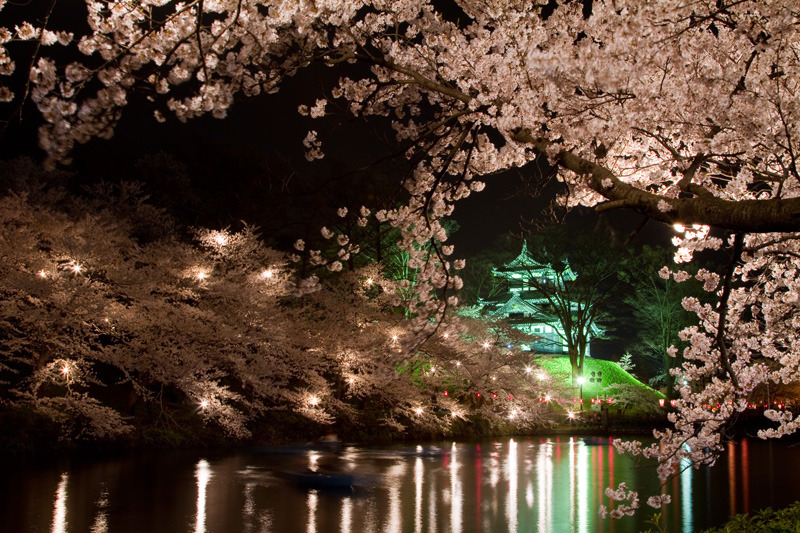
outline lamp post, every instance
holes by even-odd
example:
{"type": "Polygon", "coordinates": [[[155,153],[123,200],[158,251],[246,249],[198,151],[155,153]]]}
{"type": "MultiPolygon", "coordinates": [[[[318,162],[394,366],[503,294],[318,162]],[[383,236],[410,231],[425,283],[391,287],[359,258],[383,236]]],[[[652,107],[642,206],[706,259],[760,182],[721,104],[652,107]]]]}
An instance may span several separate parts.
{"type": "Polygon", "coordinates": [[[585,384],[585,379],[583,376],[579,376],[581,377],[578,377],[577,381],[579,385],[579,389],[580,409],[583,410],[583,398],[582,389],[584,382],[585,384]]]}

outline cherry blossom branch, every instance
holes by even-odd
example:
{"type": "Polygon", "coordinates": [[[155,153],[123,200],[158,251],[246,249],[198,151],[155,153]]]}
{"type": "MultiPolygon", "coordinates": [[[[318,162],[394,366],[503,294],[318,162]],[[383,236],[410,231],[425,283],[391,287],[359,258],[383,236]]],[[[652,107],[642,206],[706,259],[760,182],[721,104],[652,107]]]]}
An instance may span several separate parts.
{"type": "Polygon", "coordinates": [[[697,171],[705,162],[705,156],[702,154],[697,154],[687,169],[683,173],[683,177],[677,183],[679,190],[700,197],[713,197],[713,194],[704,187],[691,183],[697,171]]]}
{"type": "MultiPolygon", "coordinates": [[[[45,29],[47,29],[50,17],[58,0],[51,0],[50,4],[41,27],[42,33],[37,41],[26,72],[32,72],[37,60],[39,57],[39,52],[42,46],[42,41],[45,29]]],[[[30,88],[32,82],[30,76],[27,76],[25,82],[23,93],[17,105],[10,115],[10,117],[17,116],[21,122],[22,119],[22,112],[24,105],[27,100],[30,93],[30,88]]],[[[4,134],[12,119],[9,118],[2,121],[2,128],[0,128],[0,135],[4,134]]]]}
{"type": "Polygon", "coordinates": [[[585,185],[608,200],[606,204],[600,204],[595,208],[599,212],[625,207],[634,209],[656,220],[670,224],[701,224],[729,230],[756,233],[796,231],[800,225],[800,198],[745,199],[736,201],[702,195],[691,198],[670,198],[635,187],[620,180],[610,169],[586,159],[568,150],[561,149],[551,141],[533,136],[530,130],[523,128],[515,132],[514,138],[519,142],[531,145],[537,151],[544,154],[550,153],[555,162],[583,179],[585,185]]]}
{"type": "Polygon", "coordinates": [[[728,311],[728,301],[731,293],[733,276],[741,256],[743,246],[744,234],[740,232],[735,234],[732,253],[727,268],[724,280],[723,289],[719,304],[719,317],[715,342],[720,350],[720,357],[723,367],[728,374],[734,387],[740,389],[736,374],[731,365],[728,349],[725,340],[725,330],[728,311]]]}

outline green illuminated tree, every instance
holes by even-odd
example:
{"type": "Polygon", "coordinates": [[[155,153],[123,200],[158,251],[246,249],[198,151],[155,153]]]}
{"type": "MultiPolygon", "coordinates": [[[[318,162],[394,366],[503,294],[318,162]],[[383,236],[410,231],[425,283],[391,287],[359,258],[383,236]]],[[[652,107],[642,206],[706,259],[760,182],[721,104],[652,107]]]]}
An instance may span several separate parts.
{"type": "Polygon", "coordinates": [[[622,286],[619,277],[622,260],[622,254],[612,246],[610,240],[598,231],[588,234],[572,234],[562,226],[534,236],[530,241],[529,248],[533,257],[542,264],[549,264],[553,270],[553,279],[531,277],[531,287],[541,297],[531,301],[541,315],[561,325],[557,330],[567,349],[571,364],[573,380],[576,384],[582,376],[584,359],[589,349],[590,340],[603,332],[605,324],[610,317],[610,304],[619,297],[622,286]]]}
{"type": "Polygon", "coordinates": [[[669,263],[671,254],[667,250],[644,247],[627,263],[626,274],[631,290],[625,297],[625,301],[633,310],[632,329],[636,330],[637,342],[630,346],[630,350],[633,355],[644,358],[656,364],[656,375],[651,381],[652,385],[664,385],[668,400],[674,396],[675,377],[670,373],[671,369],[681,366],[684,343],[679,338],[680,330],[697,323],[697,316],[683,308],[682,302],[685,297],[702,295],[702,290],[694,278],[678,283],[673,278],[663,279],[656,271],[657,266],[669,263]],[[671,346],[680,347],[673,356],[669,354],[671,346]]]}

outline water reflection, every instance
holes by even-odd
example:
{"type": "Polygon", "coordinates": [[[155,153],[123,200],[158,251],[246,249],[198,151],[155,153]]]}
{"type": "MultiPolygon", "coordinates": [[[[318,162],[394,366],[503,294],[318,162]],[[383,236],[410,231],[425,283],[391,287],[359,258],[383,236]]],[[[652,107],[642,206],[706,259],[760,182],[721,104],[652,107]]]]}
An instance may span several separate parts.
{"type": "Polygon", "coordinates": [[[539,511],[538,516],[538,531],[547,531],[550,527],[552,523],[552,513],[553,469],[552,452],[553,447],[549,445],[540,446],[537,461],[537,476],[536,476],[538,492],[539,511]]]}
{"type": "Polygon", "coordinates": [[[318,494],[316,490],[309,490],[307,498],[307,511],[308,515],[307,524],[307,533],[316,533],[316,517],[318,494]]]}
{"type": "Polygon", "coordinates": [[[729,442],[727,448],[728,475],[729,481],[729,509],[731,514],[746,513],[750,513],[750,464],[749,441],[745,439],[739,443],[729,442]],[[740,472],[742,481],[738,483],[737,476],[740,472]],[[741,490],[741,503],[738,498],[738,491],[741,490]]]}
{"type": "Polygon", "coordinates": [[[344,497],[342,504],[342,510],[340,526],[340,533],[349,533],[352,529],[352,499],[349,497],[344,497]]]}
{"type": "Polygon", "coordinates": [[[693,469],[691,465],[691,461],[687,458],[683,458],[680,463],[681,475],[680,473],[681,505],[682,531],[685,533],[691,533],[693,524],[692,507],[693,496],[692,481],[693,469]]]}
{"type": "MultiPolygon", "coordinates": [[[[387,517],[387,522],[381,530],[390,533],[399,533],[403,531],[402,525],[401,508],[401,483],[391,483],[388,488],[388,493],[389,507],[387,517]]],[[[403,478],[405,473],[405,462],[394,465],[390,468],[388,474],[389,478],[394,480],[403,478]]]]}
{"type": "Polygon", "coordinates": [[[195,476],[197,484],[197,495],[196,518],[195,522],[194,533],[206,533],[206,493],[209,482],[211,478],[211,468],[209,463],[204,458],[197,463],[195,471],[195,476]]]}
{"type": "Polygon", "coordinates": [[[518,480],[517,471],[518,467],[517,444],[512,438],[508,444],[508,449],[505,467],[504,467],[509,489],[506,504],[506,518],[508,525],[509,531],[517,531],[518,527],[518,511],[517,506],[518,480]]]}
{"type": "MultiPolygon", "coordinates": [[[[415,501],[414,508],[415,512],[414,521],[414,533],[422,533],[422,522],[423,500],[423,490],[424,470],[422,458],[418,456],[415,460],[414,471],[414,503],[415,501]]],[[[417,446],[418,454],[421,450],[421,446],[417,446]]]]}
{"type": "Polygon", "coordinates": [[[742,487],[744,492],[743,497],[743,506],[742,513],[750,513],[750,493],[749,489],[750,485],[749,470],[749,441],[745,438],[741,443],[741,459],[742,463],[741,467],[742,475],[742,487]]]}
{"type": "Polygon", "coordinates": [[[67,488],[68,474],[63,472],[56,491],[55,503],[53,515],[52,530],[51,528],[52,533],[65,533],[67,525],[66,514],[67,488]]]}
{"type": "MultiPolygon", "coordinates": [[[[50,531],[54,533],[141,533],[271,532],[346,533],[376,532],[459,533],[516,531],[622,533],[647,529],[648,509],[639,517],[614,522],[599,519],[595,509],[604,501],[603,488],[625,481],[642,494],[656,494],[662,490],[653,470],[638,467],[625,456],[617,456],[608,442],[587,442],[574,438],[513,439],[489,443],[364,449],[351,448],[340,456],[342,466],[356,473],[357,485],[352,491],[307,490],[296,487],[279,474],[284,471],[297,471],[329,461],[331,452],[316,452],[300,449],[281,454],[232,454],[201,457],[177,454],[155,458],[146,466],[137,458],[76,465],[70,468],[9,471],[0,482],[0,489],[8,496],[0,501],[0,531],[50,531]]],[[[666,488],[674,503],[665,510],[665,530],[690,532],[721,523],[729,515],[769,506],[780,507],[800,498],[800,448],[746,440],[727,446],[718,468],[694,470],[686,463],[666,488]],[[752,471],[765,472],[765,476],[750,475],[752,471]]]]}
{"type": "Polygon", "coordinates": [[[92,533],[108,533],[107,508],[109,503],[108,496],[108,490],[106,484],[104,483],[101,490],[100,496],[96,502],[97,512],[94,522],[90,531],[92,533]]]}
{"type": "Polygon", "coordinates": [[[456,443],[453,443],[451,447],[450,476],[451,517],[451,529],[452,533],[462,533],[463,496],[460,476],[456,443]]]}

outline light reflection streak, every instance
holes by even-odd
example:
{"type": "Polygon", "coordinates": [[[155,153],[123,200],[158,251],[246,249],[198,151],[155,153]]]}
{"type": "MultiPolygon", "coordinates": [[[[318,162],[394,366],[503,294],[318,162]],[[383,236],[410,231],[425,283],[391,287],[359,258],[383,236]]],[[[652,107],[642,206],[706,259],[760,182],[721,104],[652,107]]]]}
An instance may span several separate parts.
{"type": "Polygon", "coordinates": [[[349,497],[344,497],[342,504],[342,512],[340,525],[340,529],[341,533],[350,533],[352,530],[352,499],[349,497]]]}
{"type": "Polygon", "coordinates": [[[429,508],[429,520],[428,529],[429,533],[435,533],[437,530],[437,504],[438,498],[436,482],[436,478],[434,475],[431,479],[430,485],[428,502],[429,508]]]}
{"type": "Polygon", "coordinates": [[[608,487],[615,487],[614,480],[614,458],[615,448],[613,445],[608,447],[608,460],[609,478],[609,482],[608,487]]]}
{"type": "Polygon", "coordinates": [[[401,496],[400,490],[402,485],[401,480],[405,473],[407,463],[403,462],[390,468],[387,474],[390,480],[391,484],[389,488],[389,511],[386,526],[381,530],[387,532],[398,533],[402,531],[401,496]]]}
{"type": "Polygon", "coordinates": [[[480,444],[476,449],[475,472],[476,477],[475,490],[476,499],[475,512],[476,510],[475,519],[475,525],[482,525],[482,481],[482,457],[480,444]]]}
{"type": "Polygon", "coordinates": [[[499,461],[497,451],[493,451],[490,456],[490,479],[489,479],[491,487],[495,489],[499,481],[499,467],[498,469],[499,461]]]}
{"type": "Polygon", "coordinates": [[[534,504],[534,494],[532,482],[529,481],[526,487],[526,503],[529,509],[532,509],[534,504]]]}
{"type": "Polygon", "coordinates": [[[605,486],[603,482],[604,478],[603,459],[604,455],[601,448],[600,448],[597,455],[598,459],[598,470],[597,468],[598,476],[598,481],[597,485],[598,489],[598,499],[601,503],[603,501],[604,491],[605,486]]]}
{"type": "Polygon", "coordinates": [[[552,531],[552,502],[553,480],[553,474],[552,447],[548,445],[540,447],[537,459],[537,486],[539,506],[538,513],[538,531],[552,531]]]}
{"type": "Polygon", "coordinates": [[[457,454],[456,443],[454,442],[451,447],[450,479],[451,483],[451,529],[452,533],[462,533],[463,504],[463,497],[462,486],[458,470],[459,466],[457,454]]]}
{"type": "Polygon", "coordinates": [[[736,514],[736,446],[732,441],[728,443],[728,461],[729,493],[729,515],[732,516],[736,514]]]}
{"type": "Polygon", "coordinates": [[[316,471],[317,469],[317,464],[320,458],[321,458],[321,454],[318,452],[311,451],[308,456],[309,462],[308,468],[311,470],[316,471]]]}
{"type": "Polygon", "coordinates": [[[66,519],[66,512],[67,490],[68,475],[65,471],[61,476],[60,481],[57,487],[55,503],[54,508],[52,528],[52,533],[66,533],[67,522],[66,519]]]}
{"type": "Polygon", "coordinates": [[[584,443],[577,449],[578,458],[577,459],[577,479],[578,485],[577,489],[579,525],[579,532],[584,533],[588,531],[589,519],[589,508],[590,502],[588,501],[591,496],[590,485],[590,467],[589,446],[584,443]]]}
{"type": "Polygon", "coordinates": [[[107,533],[108,529],[107,510],[109,502],[108,497],[108,490],[104,483],[99,497],[96,503],[98,510],[95,520],[89,533],[107,533]]]}
{"type": "Polygon", "coordinates": [[[575,510],[575,499],[577,498],[576,481],[576,455],[575,451],[576,445],[575,440],[570,439],[569,446],[569,462],[570,496],[570,517],[569,515],[570,524],[574,524],[576,515],[575,510]]]}
{"type": "Polygon", "coordinates": [[[414,475],[415,479],[415,525],[414,529],[415,533],[422,533],[422,517],[423,495],[423,467],[422,458],[418,456],[415,461],[414,475]]]}
{"type": "Polygon", "coordinates": [[[509,531],[517,531],[518,527],[517,494],[518,490],[517,457],[517,443],[512,439],[510,439],[508,453],[505,468],[506,478],[508,481],[509,490],[506,502],[506,517],[509,531]]]}
{"type": "Polygon", "coordinates": [[[196,465],[195,474],[198,492],[196,512],[195,533],[205,533],[206,529],[206,496],[207,486],[212,475],[210,465],[205,459],[201,459],[196,465]]]}
{"type": "Polygon", "coordinates": [[[741,461],[743,497],[743,513],[750,513],[750,493],[749,491],[750,487],[749,464],[749,448],[748,439],[744,438],[741,442],[741,461]]]}
{"type": "Polygon", "coordinates": [[[253,495],[255,487],[255,483],[249,482],[244,485],[244,493],[245,503],[243,509],[243,521],[246,533],[252,530],[254,526],[253,521],[255,514],[255,504],[253,495]]]}
{"type": "Polygon", "coordinates": [[[682,531],[685,533],[691,533],[693,529],[693,521],[692,502],[693,498],[692,483],[693,470],[691,460],[687,457],[683,457],[680,462],[681,474],[681,501],[682,531]]]}
{"type": "Polygon", "coordinates": [[[308,494],[307,503],[308,512],[307,533],[316,533],[316,513],[318,501],[318,496],[316,490],[309,490],[308,494]]]}

